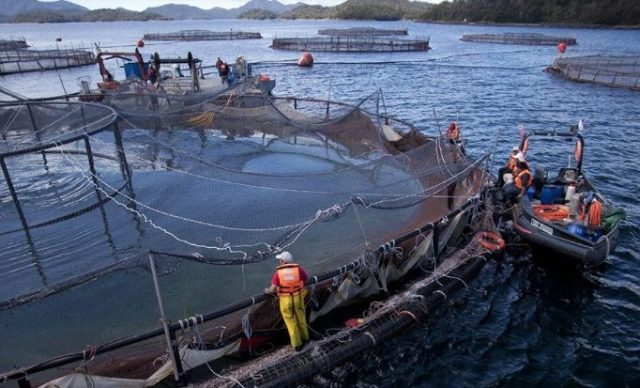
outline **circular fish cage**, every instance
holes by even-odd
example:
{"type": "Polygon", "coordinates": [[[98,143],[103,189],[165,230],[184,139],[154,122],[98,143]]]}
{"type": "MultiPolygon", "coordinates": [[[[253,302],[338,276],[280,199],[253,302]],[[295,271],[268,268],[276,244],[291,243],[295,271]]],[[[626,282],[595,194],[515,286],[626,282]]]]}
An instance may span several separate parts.
{"type": "Polygon", "coordinates": [[[593,83],[614,87],[628,88],[634,90],[640,90],[640,56],[605,56],[598,55],[594,56],[568,57],[560,57],[554,60],[553,64],[545,70],[549,72],[555,73],[573,81],[593,83]]]}

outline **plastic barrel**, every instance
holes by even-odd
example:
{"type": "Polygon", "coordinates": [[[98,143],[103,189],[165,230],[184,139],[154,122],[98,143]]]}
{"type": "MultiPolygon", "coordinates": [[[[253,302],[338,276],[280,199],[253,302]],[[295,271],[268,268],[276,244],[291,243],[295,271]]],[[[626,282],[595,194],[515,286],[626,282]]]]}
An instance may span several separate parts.
{"type": "Polygon", "coordinates": [[[555,185],[547,185],[542,188],[541,195],[540,200],[541,198],[541,204],[546,205],[554,204],[556,200],[564,197],[564,190],[563,186],[555,185]]]}
{"type": "Polygon", "coordinates": [[[535,194],[535,190],[533,186],[530,186],[527,191],[527,195],[530,201],[534,199],[535,194]]]}

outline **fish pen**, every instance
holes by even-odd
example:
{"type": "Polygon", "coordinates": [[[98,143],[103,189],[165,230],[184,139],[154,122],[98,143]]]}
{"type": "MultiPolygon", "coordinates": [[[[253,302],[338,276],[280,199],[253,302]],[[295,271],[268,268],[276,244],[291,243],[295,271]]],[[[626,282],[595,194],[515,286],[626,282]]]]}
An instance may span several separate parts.
{"type": "Polygon", "coordinates": [[[186,380],[188,371],[231,354],[250,354],[261,345],[281,346],[284,329],[274,298],[262,293],[275,268],[274,254],[289,250],[309,274],[310,324],[341,307],[385,293],[421,267],[448,274],[451,268],[441,266],[455,247],[462,247],[479,226],[475,221],[483,211],[479,194],[486,183],[486,155],[472,160],[441,135],[425,136],[411,124],[387,115],[383,97],[379,91],[354,104],[294,97],[273,97],[258,91],[249,80],[217,94],[173,95],[150,90],[122,91],[106,96],[103,104],[17,103],[0,106],[0,120],[5,141],[1,160],[6,183],[0,190],[0,243],[7,248],[0,252],[0,311],[0,322],[6,335],[0,354],[0,381],[11,379],[25,386],[50,381],[61,386],[80,380],[128,386],[150,385],[168,378],[186,380]]]}
{"type": "Polygon", "coordinates": [[[93,52],[80,49],[53,49],[51,50],[0,50],[0,75],[25,72],[50,70],[68,68],[95,64],[95,56],[93,52]]]}
{"type": "Polygon", "coordinates": [[[593,83],[614,87],[628,88],[634,90],[640,90],[640,56],[606,56],[597,55],[593,56],[569,57],[560,57],[554,60],[551,66],[546,69],[546,71],[557,74],[574,81],[593,83]]]}
{"type": "Polygon", "coordinates": [[[318,35],[339,36],[395,36],[408,35],[408,29],[380,29],[372,27],[352,27],[354,28],[340,29],[324,29],[318,30],[318,35]]]}
{"type": "Polygon", "coordinates": [[[493,43],[509,44],[532,45],[556,45],[560,43],[563,43],[567,45],[573,45],[577,44],[576,38],[572,37],[558,37],[550,36],[538,33],[504,33],[502,34],[466,34],[462,36],[460,40],[470,42],[493,43]]]}
{"type": "Polygon", "coordinates": [[[0,39],[0,51],[9,50],[24,49],[30,47],[26,42],[26,40],[24,39],[8,40],[0,39]]]}
{"type": "Polygon", "coordinates": [[[426,51],[430,49],[429,44],[429,38],[412,40],[406,39],[390,39],[375,37],[356,36],[332,36],[328,37],[290,38],[274,38],[271,47],[275,49],[298,51],[340,52],[395,52],[418,51],[426,51]]]}
{"type": "Polygon", "coordinates": [[[262,37],[261,33],[259,32],[233,31],[235,30],[223,31],[195,30],[185,30],[181,31],[168,33],[145,33],[142,39],[152,41],[204,41],[227,40],[238,40],[261,39],[262,37]]]}

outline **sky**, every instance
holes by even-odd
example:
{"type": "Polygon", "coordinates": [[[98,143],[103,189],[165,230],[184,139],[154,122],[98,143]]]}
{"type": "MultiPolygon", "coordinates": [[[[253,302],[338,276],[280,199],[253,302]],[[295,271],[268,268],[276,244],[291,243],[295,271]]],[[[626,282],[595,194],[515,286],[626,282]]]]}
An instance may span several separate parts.
{"type": "MultiPolygon", "coordinates": [[[[178,4],[185,4],[195,6],[204,9],[210,9],[214,7],[231,8],[236,8],[245,4],[250,0],[134,0],[136,1],[128,0],[66,0],[90,9],[105,8],[115,8],[122,7],[130,10],[141,11],[147,8],[171,3],[178,4]]],[[[292,4],[300,1],[309,4],[321,5],[326,6],[331,6],[345,2],[347,0],[277,0],[284,4],[292,4]]],[[[417,1],[427,1],[431,3],[438,3],[443,0],[414,0],[417,1]]],[[[54,0],[40,0],[43,1],[56,1],[54,0]]]]}

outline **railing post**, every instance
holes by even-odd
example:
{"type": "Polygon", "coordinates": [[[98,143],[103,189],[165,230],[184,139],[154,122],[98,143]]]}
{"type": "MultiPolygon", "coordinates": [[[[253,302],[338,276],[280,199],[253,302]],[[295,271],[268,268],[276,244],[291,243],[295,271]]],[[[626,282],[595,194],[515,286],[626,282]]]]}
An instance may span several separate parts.
{"type": "Polygon", "coordinates": [[[169,330],[168,323],[166,317],[158,279],[154,256],[152,252],[149,252],[148,255],[158,304],[160,312],[162,325],[164,330],[171,361],[173,365],[175,381],[178,385],[181,381],[182,367],[176,341],[175,340],[175,333],[169,330]]]}

